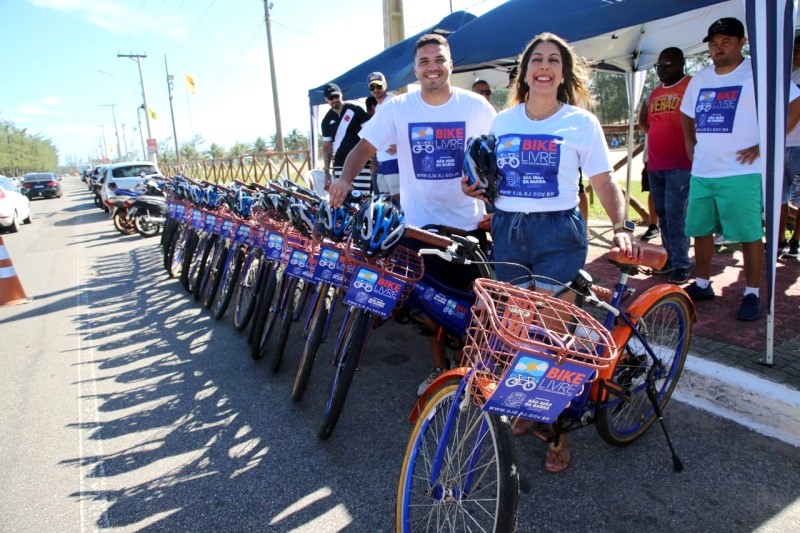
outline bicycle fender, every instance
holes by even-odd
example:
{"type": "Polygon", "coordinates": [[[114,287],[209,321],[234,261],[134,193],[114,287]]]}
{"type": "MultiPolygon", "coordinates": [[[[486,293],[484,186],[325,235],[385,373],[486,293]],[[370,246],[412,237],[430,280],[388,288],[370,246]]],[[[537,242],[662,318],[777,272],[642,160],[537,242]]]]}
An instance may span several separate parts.
{"type": "Polygon", "coordinates": [[[409,423],[414,424],[416,423],[425,405],[433,395],[434,392],[445,382],[455,378],[460,380],[469,372],[469,367],[459,367],[444,372],[437,377],[418,398],[407,419],[409,423]]]}

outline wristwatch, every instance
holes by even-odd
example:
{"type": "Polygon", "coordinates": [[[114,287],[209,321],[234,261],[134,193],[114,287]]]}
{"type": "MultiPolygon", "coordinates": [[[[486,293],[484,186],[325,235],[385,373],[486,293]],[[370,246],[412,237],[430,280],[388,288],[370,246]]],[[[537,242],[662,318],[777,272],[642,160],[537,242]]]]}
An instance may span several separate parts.
{"type": "Polygon", "coordinates": [[[633,233],[635,230],[635,223],[630,220],[623,220],[623,221],[613,224],[613,231],[616,232],[620,230],[624,230],[633,233]]]}

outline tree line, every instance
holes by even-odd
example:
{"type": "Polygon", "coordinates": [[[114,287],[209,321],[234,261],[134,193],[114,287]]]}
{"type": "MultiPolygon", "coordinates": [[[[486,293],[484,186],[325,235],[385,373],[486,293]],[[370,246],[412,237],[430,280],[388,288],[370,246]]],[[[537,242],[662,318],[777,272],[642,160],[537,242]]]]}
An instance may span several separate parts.
{"type": "Polygon", "coordinates": [[[41,171],[47,171],[56,172],[58,163],[58,151],[50,139],[44,138],[37,134],[32,135],[27,132],[27,128],[20,129],[11,121],[0,119],[0,174],[8,176],[20,176],[28,172],[41,171]]]}

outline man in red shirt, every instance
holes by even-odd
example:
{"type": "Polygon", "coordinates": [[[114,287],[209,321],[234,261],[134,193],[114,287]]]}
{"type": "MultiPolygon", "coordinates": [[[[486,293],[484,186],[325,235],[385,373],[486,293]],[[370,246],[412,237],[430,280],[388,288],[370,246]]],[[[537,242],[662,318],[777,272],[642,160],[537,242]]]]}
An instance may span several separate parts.
{"type": "Polygon", "coordinates": [[[690,245],[689,237],[685,233],[685,225],[692,164],[686,152],[681,123],[680,105],[690,79],[684,72],[685,63],[683,53],[679,48],[671,47],[661,52],[655,65],[657,75],[662,84],[654,89],[640,109],[639,125],[647,134],[647,168],[650,185],[650,192],[660,221],[662,242],[668,253],[668,264],[663,271],[671,273],[669,283],[682,284],[688,282],[691,263],[688,253],[690,245]]]}

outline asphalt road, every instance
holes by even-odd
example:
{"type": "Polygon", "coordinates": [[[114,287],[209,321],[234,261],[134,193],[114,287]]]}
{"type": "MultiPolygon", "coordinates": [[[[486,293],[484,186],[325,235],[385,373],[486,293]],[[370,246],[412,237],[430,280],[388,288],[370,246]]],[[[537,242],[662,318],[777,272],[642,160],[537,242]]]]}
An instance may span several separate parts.
{"type": "MultiPolygon", "coordinates": [[[[416,386],[429,370],[424,338],[391,321],[376,331],[334,436],[326,442],[316,438],[331,370],[325,356],[317,366],[304,402],[294,405],[289,396],[299,342],[293,338],[284,371],[274,376],[265,363],[250,359],[245,336],[235,331],[228,316],[218,323],[163,272],[157,239],[120,236],[76,177],[64,179],[65,198],[33,201],[33,224],[3,238],[31,304],[0,309],[0,358],[4,377],[0,395],[0,531],[95,531],[99,530],[371,532],[392,531],[397,478],[411,427],[405,420],[414,402],[416,386]]],[[[626,449],[603,444],[592,426],[573,434],[573,465],[563,475],[547,475],[542,468],[544,445],[528,437],[515,441],[523,485],[520,504],[519,531],[725,531],[800,531],[800,454],[797,449],[676,401],[667,410],[667,423],[686,470],[674,474],[664,438],[657,428],[626,449]]]]}

